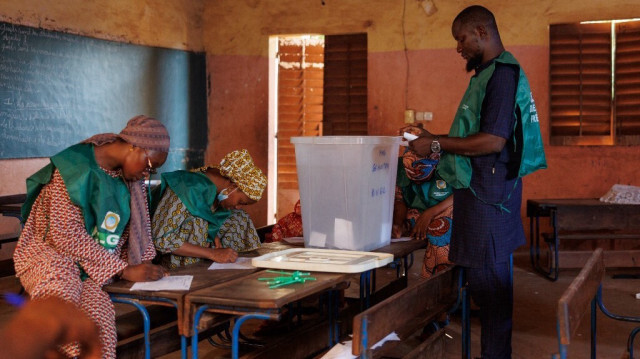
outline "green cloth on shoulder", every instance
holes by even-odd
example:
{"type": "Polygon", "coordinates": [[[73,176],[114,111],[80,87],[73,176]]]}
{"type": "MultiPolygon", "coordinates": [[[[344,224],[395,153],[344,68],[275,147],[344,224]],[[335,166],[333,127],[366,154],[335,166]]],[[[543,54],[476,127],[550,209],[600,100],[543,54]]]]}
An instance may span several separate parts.
{"type": "Polygon", "coordinates": [[[51,157],[50,163],[27,179],[27,198],[21,209],[23,220],[26,221],[29,216],[33,204],[44,186],[49,183],[56,168],[60,172],[72,203],[80,207],[82,211],[86,229],[89,234],[108,250],[115,250],[130,217],[130,194],[127,186],[121,178],[114,178],[102,170],[95,160],[93,145],[89,144],[76,144],[51,157]]]}
{"type": "Polygon", "coordinates": [[[152,212],[154,212],[167,187],[169,187],[178,197],[192,215],[203,219],[208,222],[208,231],[209,236],[208,241],[213,241],[222,225],[231,214],[229,210],[223,208],[219,208],[213,211],[213,204],[217,195],[217,187],[204,173],[179,170],[178,171],[163,173],[161,176],[161,184],[152,191],[152,212]]]}

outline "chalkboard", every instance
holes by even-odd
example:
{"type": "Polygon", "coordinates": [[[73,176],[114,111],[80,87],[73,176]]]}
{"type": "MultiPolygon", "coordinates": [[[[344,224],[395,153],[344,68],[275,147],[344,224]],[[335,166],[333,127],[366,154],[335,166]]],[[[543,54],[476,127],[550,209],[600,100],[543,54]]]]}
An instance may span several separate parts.
{"type": "Polygon", "coordinates": [[[135,45],[93,38],[0,22],[0,158],[49,157],[63,149],[95,134],[109,132],[119,133],[129,119],[139,114],[155,117],[166,125],[171,135],[171,147],[169,157],[162,171],[196,167],[202,165],[207,139],[206,68],[204,53],[135,45]]]}

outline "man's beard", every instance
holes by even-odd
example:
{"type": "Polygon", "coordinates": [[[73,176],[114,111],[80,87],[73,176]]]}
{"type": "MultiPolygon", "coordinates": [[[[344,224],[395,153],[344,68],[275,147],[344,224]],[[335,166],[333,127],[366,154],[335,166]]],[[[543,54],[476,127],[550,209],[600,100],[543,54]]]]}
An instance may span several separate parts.
{"type": "Polygon", "coordinates": [[[469,72],[470,72],[476,69],[482,62],[482,57],[481,55],[477,55],[468,59],[466,65],[466,71],[469,72]]]}

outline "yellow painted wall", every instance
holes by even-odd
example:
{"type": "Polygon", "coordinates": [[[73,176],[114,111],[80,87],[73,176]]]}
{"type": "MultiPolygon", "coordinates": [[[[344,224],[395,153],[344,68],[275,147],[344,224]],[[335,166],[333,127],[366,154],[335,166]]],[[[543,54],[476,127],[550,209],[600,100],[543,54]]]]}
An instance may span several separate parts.
{"type": "Polygon", "coordinates": [[[451,48],[453,44],[450,29],[451,22],[460,10],[470,5],[481,4],[495,13],[505,45],[546,45],[548,41],[547,28],[549,23],[574,22],[588,20],[627,18],[640,15],[638,2],[634,0],[504,0],[467,1],[433,0],[438,10],[434,15],[427,17],[416,0],[325,0],[323,6],[321,0],[216,0],[206,2],[204,15],[205,37],[204,41],[206,49],[213,54],[267,56],[267,39],[269,35],[310,33],[329,34],[361,32],[368,32],[370,52],[399,51],[406,47],[411,50],[422,49],[451,48]]]}

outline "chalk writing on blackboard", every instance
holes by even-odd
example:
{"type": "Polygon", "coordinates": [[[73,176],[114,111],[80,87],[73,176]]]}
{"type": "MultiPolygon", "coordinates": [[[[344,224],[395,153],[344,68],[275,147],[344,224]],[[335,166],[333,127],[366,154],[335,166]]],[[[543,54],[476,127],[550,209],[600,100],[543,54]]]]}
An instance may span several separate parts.
{"type": "Polygon", "coordinates": [[[167,163],[163,168],[167,170],[201,165],[207,140],[206,73],[204,54],[178,50],[128,44],[0,22],[0,139],[0,158],[47,157],[96,133],[117,132],[125,126],[128,119],[139,114],[154,116],[166,125],[171,135],[171,152],[167,163]]]}

